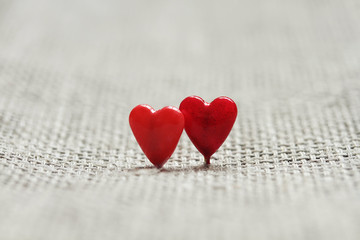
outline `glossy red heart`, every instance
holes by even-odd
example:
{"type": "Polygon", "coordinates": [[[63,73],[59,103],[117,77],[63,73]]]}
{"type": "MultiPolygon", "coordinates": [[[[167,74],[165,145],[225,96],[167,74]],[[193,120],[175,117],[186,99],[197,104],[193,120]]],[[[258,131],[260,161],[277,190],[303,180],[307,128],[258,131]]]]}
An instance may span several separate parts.
{"type": "Polygon", "coordinates": [[[197,149],[204,155],[206,164],[210,164],[210,158],[223,143],[229,134],[236,119],[237,113],[237,108],[234,101],[227,97],[221,97],[217,98],[209,104],[201,98],[197,96],[192,96],[184,99],[181,103],[179,110],[183,113],[185,120],[185,130],[190,139],[197,149]]]}
{"type": "Polygon", "coordinates": [[[176,147],[184,127],[184,118],[180,110],[174,107],[165,107],[160,110],[156,111],[151,107],[147,105],[137,105],[131,112],[129,118],[130,127],[139,145],[147,157],[156,167],[161,168],[167,161],[170,158],[176,147]]]}

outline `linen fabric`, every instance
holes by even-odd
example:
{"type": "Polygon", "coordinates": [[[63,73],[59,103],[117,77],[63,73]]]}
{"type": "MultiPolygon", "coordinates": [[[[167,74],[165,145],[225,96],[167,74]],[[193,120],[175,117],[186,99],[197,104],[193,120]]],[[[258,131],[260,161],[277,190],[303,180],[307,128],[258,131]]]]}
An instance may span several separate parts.
{"type": "Polygon", "coordinates": [[[266,0],[216,1],[194,0],[175,1],[63,0],[0,0],[0,240],[55,239],[173,239],[360,239],[360,1],[314,0],[266,0]],[[128,116],[132,108],[139,104],[148,104],[157,109],[168,105],[178,107],[183,98],[195,94],[210,102],[218,96],[228,96],[238,104],[238,116],[233,129],[226,141],[212,158],[210,167],[204,167],[202,158],[184,132],[173,155],[161,170],[154,168],[141,151],[130,130],[128,116]]]}

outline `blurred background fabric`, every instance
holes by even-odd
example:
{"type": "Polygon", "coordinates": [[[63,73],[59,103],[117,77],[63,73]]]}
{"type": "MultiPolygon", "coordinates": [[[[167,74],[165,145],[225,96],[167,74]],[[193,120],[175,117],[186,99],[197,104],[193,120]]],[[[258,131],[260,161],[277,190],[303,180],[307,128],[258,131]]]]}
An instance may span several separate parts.
{"type": "Polygon", "coordinates": [[[360,239],[360,0],[221,0],[148,1],[42,0],[0,0],[0,240],[55,239],[173,239],[360,239]],[[188,95],[198,95],[209,101],[224,94],[236,101],[240,113],[229,137],[213,158],[210,168],[203,167],[203,158],[184,133],[174,154],[162,170],[154,169],[136,143],[128,124],[128,115],[133,106],[146,103],[158,109],[167,105],[177,106],[188,95]]]}

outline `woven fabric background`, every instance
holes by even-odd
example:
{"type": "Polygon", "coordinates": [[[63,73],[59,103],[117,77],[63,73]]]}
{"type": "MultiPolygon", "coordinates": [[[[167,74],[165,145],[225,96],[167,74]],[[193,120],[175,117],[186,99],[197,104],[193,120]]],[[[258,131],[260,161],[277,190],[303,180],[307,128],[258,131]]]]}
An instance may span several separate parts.
{"type": "Polygon", "coordinates": [[[0,0],[0,240],[85,239],[303,239],[360,239],[360,2],[356,0],[271,0],[211,1],[205,0],[165,1],[18,0],[0,0]],[[225,143],[214,156],[210,168],[204,167],[202,158],[184,133],[174,154],[162,170],[153,168],[136,143],[128,124],[128,114],[135,105],[146,103],[157,109],[167,105],[177,106],[188,95],[198,95],[209,101],[224,94],[237,102],[239,113],[234,128],[225,143]]]}

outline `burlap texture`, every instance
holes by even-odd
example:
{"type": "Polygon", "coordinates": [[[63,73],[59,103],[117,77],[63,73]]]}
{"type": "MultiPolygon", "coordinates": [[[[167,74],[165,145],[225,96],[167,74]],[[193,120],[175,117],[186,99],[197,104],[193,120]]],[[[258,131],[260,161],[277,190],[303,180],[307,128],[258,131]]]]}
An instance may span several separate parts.
{"type": "Polygon", "coordinates": [[[297,239],[360,239],[360,1],[320,0],[291,1],[286,0],[198,1],[145,1],[2,0],[0,4],[0,240],[85,239],[297,239]],[[154,169],[144,156],[131,133],[128,122],[128,114],[135,105],[145,103],[157,108],[169,105],[178,106],[184,97],[198,95],[209,101],[221,95],[232,97],[238,105],[238,118],[230,135],[220,150],[215,154],[210,168],[204,168],[202,158],[184,133],[174,154],[162,170],[154,169]]]}

